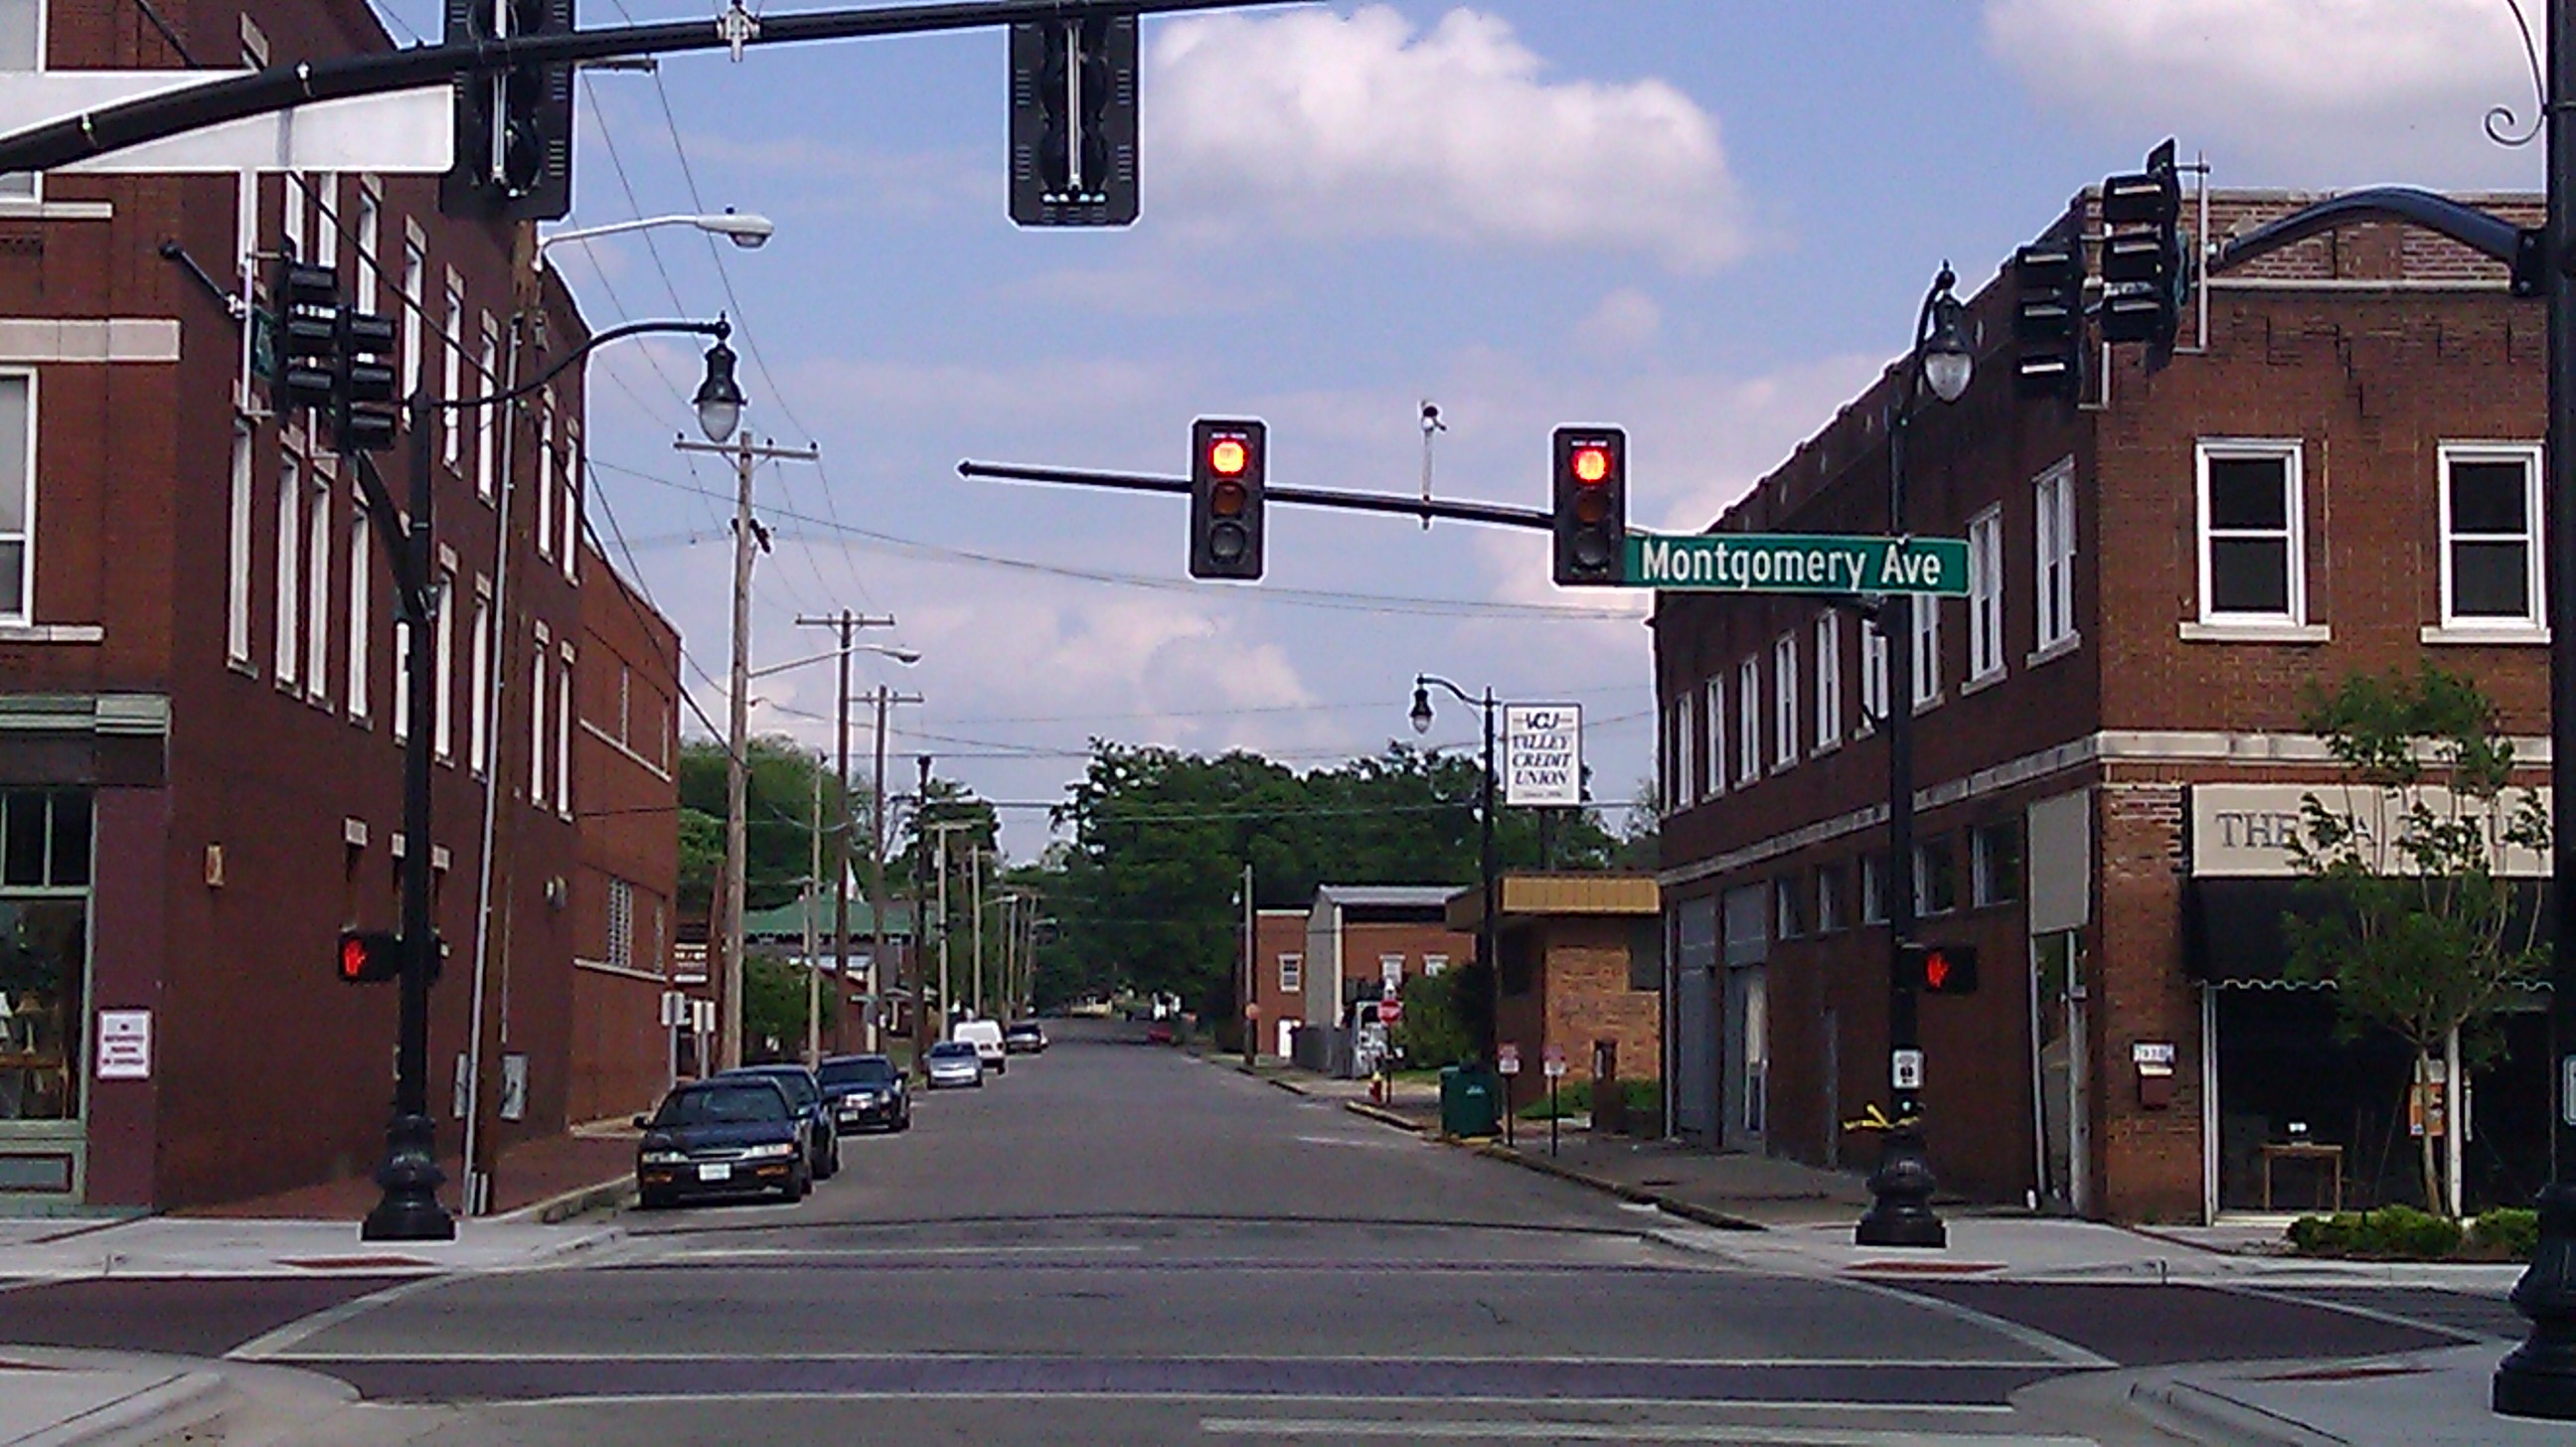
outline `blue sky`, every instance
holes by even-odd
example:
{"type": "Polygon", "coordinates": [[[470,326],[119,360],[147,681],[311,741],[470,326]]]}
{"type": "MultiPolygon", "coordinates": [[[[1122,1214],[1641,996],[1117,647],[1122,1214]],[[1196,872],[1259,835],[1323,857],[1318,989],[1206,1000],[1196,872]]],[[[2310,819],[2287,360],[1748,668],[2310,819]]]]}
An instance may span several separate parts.
{"type": "MultiPolygon", "coordinates": [[[[2529,111],[2531,87],[2507,0],[1385,0],[1146,22],[1144,221],[1119,233],[1019,233],[1003,215],[1004,48],[997,33],[672,58],[658,73],[586,77],[574,226],[729,205],[777,219],[767,249],[723,254],[685,230],[553,252],[593,321],[735,309],[758,351],[744,372],[757,432],[824,449],[823,467],[766,470],[758,494],[778,545],[756,574],[756,662],[785,661],[823,646],[792,617],[846,606],[896,614],[921,666],[862,665],[928,698],[900,715],[892,746],[1007,802],[1058,799],[1088,738],[1266,750],[1306,766],[1400,738],[1417,669],[1524,700],[1582,702],[1597,795],[1625,801],[1652,769],[1648,640],[1638,599],[1554,590],[1540,536],[1274,508],[1261,588],[1189,584],[1180,501],[962,482],[961,457],[1179,473],[1195,415],[1265,416],[1277,482],[1408,491],[1419,485],[1421,400],[1441,405],[1440,492],[1539,505],[1553,426],[1610,422],[1630,429],[1634,525],[1701,527],[1903,348],[1923,287],[1945,257],[1978,286],[2077,191],[2174,134],[2228,186],[2531,186],[2539,157],[2489,144],[2478,122],[2491,104],[2529,111]]],[[[709,676],[723,677],[730,568],[725,471],[670,450],[698,364],[687,349],[630,347],[593,367],[594,522],[613,514],[644,583],[709,676]]],[[[832,679],[820,666],[756,683],[755,727],[826,744],[832,679]]],[[[1009,811],[1005,845],[1023,858],[1045,845],[1043,814],[1009,811]]],[[[1473,717],[1445,708],[1430,741],[1469,745],[1473,717]]],[[[624,0],[638,20],[707,14],[671,0],[624,0]]],[[[435,27],[423,0],[393,0],[397,33],[435,27]]],[[[621,19],[613,0],[587,0],[585,25],[621,19]]],[[[722,691],[692,673],[700,703],[721,719],[722,691]]]]}

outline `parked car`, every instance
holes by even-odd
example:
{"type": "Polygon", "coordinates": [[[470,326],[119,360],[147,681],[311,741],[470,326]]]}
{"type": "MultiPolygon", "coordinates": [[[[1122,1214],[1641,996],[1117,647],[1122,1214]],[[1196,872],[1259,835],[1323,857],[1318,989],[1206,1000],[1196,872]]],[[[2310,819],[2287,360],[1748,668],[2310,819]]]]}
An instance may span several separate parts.
{"type": "Polygon", "coordinates": [[[838,1134],[871,1127],[900,1132],[909,1128],[909,1096],[904,1076],[885,1055],[854,1055],[823,1060],[817,1074],[838,1134]]]}
{"type": "Polygon", "coordinates": [[[795,1108],[782,1084],[764,1075],[695,1081],[672,1089],[652,1115],[633,1118],[645,1132],[637,1151],[637,1181],[641,1204],[648,1209],[665,1208],[689,1199],[777,1193],[790,1202],[802,1200],[812,1189],[809,1119],[795,1108]]]}
{"type": "Polygon", "coordinates": [[[969,1086],[979,1088],[984,1084],[982,1056],[972,1043],[960,1039],[935,1043],[925,1057],[928,1087],[932,1089],[969,1086]]]}
{"type": "Polygon", "coordinates": [[[1004,1053],[1041,1053],[1046,1050],[1049,1042],[1041,1025],[1035,1020],[1023,1020],[1010,1023],[1003,1032],[1004,1053]]]}
{"type": "Polygon", "coordinates": [[[951,1028],[951,1039],[970,1043],[981,1058],[986,1069],[997,1075],[1006,1073],[1008,1064],[1003,1029],[999,1022],[987,1018],[962,1021],[951,1028]]]}
{"type": "Polygon", "coordinates": [[[718,1073],[715,1079],[758,1077],[776,1080],[794,1108],[808,1124],[808,1143],[812,1179],[819,1181],[832,1178],[839,1170],[838,1133],[815,1073],[800,1064],[782,1063],[740,1067],[718,1073]]]}

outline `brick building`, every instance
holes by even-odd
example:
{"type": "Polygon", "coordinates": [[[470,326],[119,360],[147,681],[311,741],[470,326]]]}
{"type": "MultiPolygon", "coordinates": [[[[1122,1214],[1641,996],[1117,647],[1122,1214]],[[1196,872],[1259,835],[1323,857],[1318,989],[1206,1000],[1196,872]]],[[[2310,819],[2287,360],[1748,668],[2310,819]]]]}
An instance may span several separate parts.
{"type": "MultiPolygon", "coordinates": [[[[367,528],[351,465],[273,404],[224,292],[250,256],[266,274],[282,251],[336,267],[359,307],[398,316],[403,379],[450,397],[490,389],[514,353],[525,376],[585,337],[569,295],[533,268],[533,229],[442,218],[434,176],[308,175],[9,178],[0,192],[0,743],[0,905],[13,949],[0,967],[0,1210],[167,1209],[369,1171],[382,1152],[397,992],[339,986],[331,976],[336,931],[396,924],[398,857],[406,847],[431,849],[447,967],[431,1006],[432,1107],[444,1116],[468,1034],[484,790],[501,785],[488,950],[484,1108],[489,1146],[553,1131],[612,1091],[568,1078],[580,920],[567,867],[581,856],[569,720],[587,635],[582,593],[607,570],[580,555],[582,381],[578,369],[509,414],[451,414],[434,439],[438,576],[435,837],[401,838],[402,640],[379,538],[367,528]],[[96,1042],[150,1031],[139,1071],[103,1071],[96,1042]]],[[[0,64],[67,69],[253,65],[389,48],[386,34],[361,0],[170,0],[159,6],[185,57],[137,9],[0,0],[19,20],[0,64]]],[[[409,496],[406,451],[382,459],[396,498],[409,496]]]]}
{"type": "Polygon", "coordinates": [[[1305,1021],[1304,970],[1308,909],[1262,909],[1256,913],[1254,946],[1251,954],[1258,1054],[1288,1057],[1293,1053],[1295,1029],[1305,1021]]]}
{"type": "MultiPolygon", "coordinates": [[[[1513,874],[1497,880],[1497,947],[1501,968],[1497,1042],[1517,1048],[1522,1067],[1506,1084],[1509,1106],[1516,1109],[1548,1093],[1542,1067],[1550,1051],[1558,1052],[1570,1078],[1590,1080],[1599,1048],[1609,1046],[1619,1079],[1647,1078],[1660,1068],[1661,984],[1657,886],[1651,877],[1622,874],[1513,874]]],[[[1455,931],[1473,937],[1483,917],[1483,891],[1472,886],[1451,893],[1446,922],[1455,931]]]]}
{"type": "Polygon", "coordinates": [[[1475,936],[1454,931],[1444,923],[1449,886],[1323,885],[1306,915],[1304,948],[1299,970],[1304,1026],[1313,1038],[1297,1043],[1299,1064],[1343,1074],[1361,1067],[1384,1043],[1384,1028],[1376,1020],[1374,1003],[1409,978],[1440,973],[1474,958],[1475,936]]]}
{"type": "MultiPolygon", "coordinates": [[[[2177,356],[2152,374],[2135,348],[2108,357],[2077,406],[2015,399],[2009,284],[1991,284],[1969,303],[1977,376],[1958,404],[1922,403],[1908,436],[1908,530],[1970,541],[1971,597],[1916,607],[1916,853],[1897,872],[1915,891],[1923,940],[1976,945],[1985,964],[1979,994],[1923,1001],[1928,1132],[1943,1184],[1970,1194],[2128,1220],[2274,1208],[2268,1173],[2302,1206],[2326,1154],[2356,1200],[2410,1199],[2403,1066],[2377,1044],[2337,1042],[2330,994],[2283,979],[2276,924],[2295,900],[2275,824],[2335,772],[2301,724],[2306,685],[2433,662],[2481,680],[2528,761],[2547,759],[2539,440],[2543,429],[2543,314],[2508,296],[2503,268],[2426,231],[2353,224],[2208,279],[2206,335],[2187,315],[2177,356]]],[[[1875,1153],[1837,1124],[1886,1097],[1885,752],[1869,721],[1885,709],[1884,645],[1857,612],[1814,598],[1664,594],[1652,619],[1663,746],[1668,1108],[1674,1130],[1718,1145],[1851,1166],[1875,1153]]],[[[1718,520],[1714,531],[1883,533],[1893,369],[1718,520]]],[[[2472,1198],[2523,1200],[2542,1177],[2538,1015],[2507,1019],[2508,1055],[2485,1072],[2467,1155],[2472,1198]]],[[[2316,198],[2221,191],[2209,199],[2220,241],[2316,198]]],[[[2536,197],[2466,198],[2532,225],[2536,197]]]]}

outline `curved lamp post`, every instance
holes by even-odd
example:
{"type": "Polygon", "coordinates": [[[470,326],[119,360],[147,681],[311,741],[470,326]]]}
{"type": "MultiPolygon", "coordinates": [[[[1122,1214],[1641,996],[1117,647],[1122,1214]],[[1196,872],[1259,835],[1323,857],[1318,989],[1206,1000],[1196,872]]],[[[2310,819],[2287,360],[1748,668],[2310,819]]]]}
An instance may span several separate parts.
{"type": "Polygon", "coordinates": [[[1485,1026],[1479,1046],[1484,1061],[1490,1066],[1497,1057],[1501,992],[1501,969],[1496,947],[1496,908],[1497,874],[1495,827],[1495,710],[1498,702],[1489,686],[1479,699],[1448,679],[1418,673],[1409,720],[1416,734],[1427,734],[1434,717],[1429,688],[1436,684],[1466,704],[1482,709],[1482,774],[1479,793],[1480,836],[1479,867],[1482,902],[1478,934],[1478,958],[1488,972],[1490,990],[1485,1026]]]}
{"type": "Polygon", "coordinates": [[[722,320],[633,322],[595,334],[524,384],[480,397],[437,400],[424,389],[410,400],[411,508],[406,529],[370,453],[357,452],[357,473],[394,574],[401,618],[410,628],[404,665],[409,683],[402,874],[402,964],[396,1059],[396,1090],[385,1158],[375,1175],[384,1195],[361,1225],[365,1240],[440,1240],[453,1238],[456,1224],[435,1194],[444,1177],[435,1155],[435,1127],[427,1108],[428,993],[442,944],[433,936],[431,902],[431,757],[435,681],[430,624],[437,603],[432,594],[433,423],[439,411],[462,412],[497,405],[534,393],[603,344],[636,335],[677,333],[715,336],[698,400],[701,427],[731,431],[740,412],[741,394],[731,375],[730,324],[722,320]]]}
{"type": "MultiPolygon", "coordinates": [[[[1947,1230],[1930,1205],[1935,1183],[1922,1132],[1919,1088],[1922,1060],[1917,994],[1901,963],[1914,931],[1912,722],[1916,604],[1911,596],[1885,598],[1878,604],[1882,636],[1888,640],[1889,662],[1885,718],[1889,776],[1888,860],[1883,885],[1888,927],[1890,1089],[1893,1124],[1883,1133],[1881,1160],[1867,1183],[1875,1201],[1856,1227],[1857,1244],[1884,1247],[1942,1247],[1947,1230]]],[[[1965,395],[1975,364],[1960,323],[1964,308],[1954,294],[1955,274],[1945,262],[1925,296],[1892,418],[1889,446],[1889,517],[1891,534],[1905,536],[1905,444],[1913,409],[1925,391],[1946,405],[1965,395]]]]}
{"type": "Polygon", "coordinates": [[[541,268],[545,252],[556,245],[657,227],[687,225],[713,235],[725,236],[743,249],[757,249],[765,245],[775,232],[775,223],[765,216],[728,210],[720,213],[664,215],[551,233],[538,239],[538,258],[541,268]]]}

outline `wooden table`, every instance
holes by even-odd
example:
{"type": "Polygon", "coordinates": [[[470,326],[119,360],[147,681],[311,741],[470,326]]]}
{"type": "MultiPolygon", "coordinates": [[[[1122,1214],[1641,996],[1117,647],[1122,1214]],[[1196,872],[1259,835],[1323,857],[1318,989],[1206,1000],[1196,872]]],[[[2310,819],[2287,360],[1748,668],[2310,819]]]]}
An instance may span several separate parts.
{"type": "Polygon", "coordinates": [[[2332,1209],[2340,1213],[2343,1205],[2343,1147],[2337,1144],[2308,1142],[2304,1143],[2265,1143],[2260,1148],[2262,1159],[2262,1208],[2268,1212],[2274,1209],[2274,1165],[2283,1159],[2324,1164],[2331,1187],[2332,1209]]]}

